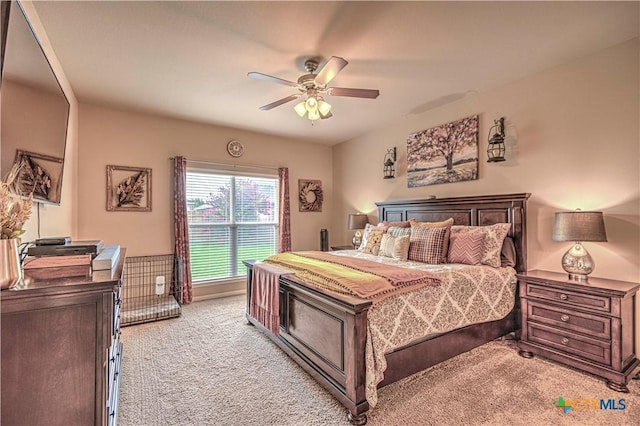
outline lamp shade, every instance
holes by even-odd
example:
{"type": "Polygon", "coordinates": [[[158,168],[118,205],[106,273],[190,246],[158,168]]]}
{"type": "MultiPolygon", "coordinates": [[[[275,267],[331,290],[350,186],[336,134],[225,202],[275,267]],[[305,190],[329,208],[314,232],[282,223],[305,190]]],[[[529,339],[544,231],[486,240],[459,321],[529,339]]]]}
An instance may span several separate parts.
{"type": "Polygon", "coordinates": [[[349,214],[348,219],[348,228],[349,230],[353,230],[364,229],[368,222],[368,218],[367,215],[361,214],[349,214]]]}
{"type": "Polygon", "coordinates": [[[570,212],[555,212],[554,226],[552,238],[555,241],[566,241],[583,242],[587,241],[602,242],[607,242],[607,237],[602,212],[584,211],[574,211],[570,212]]]}

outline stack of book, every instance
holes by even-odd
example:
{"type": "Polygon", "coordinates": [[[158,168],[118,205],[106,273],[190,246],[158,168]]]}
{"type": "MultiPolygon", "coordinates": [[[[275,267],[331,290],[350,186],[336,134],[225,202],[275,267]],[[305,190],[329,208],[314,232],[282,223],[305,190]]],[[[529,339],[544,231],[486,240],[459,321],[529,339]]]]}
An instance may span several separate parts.
{"type": "Polygon", "coordinates": [[[28,256],[24,259],[23,266],[26,275],[35,277],[56,278],[85,276],[95,281],[110,280],[118,262],[120,254],[120,245],[110,245],[103,248],[102,240],[73,242],[66,237],[62,239],[49,238],[36,241],[36,245],[29,247],[27,252],[28,256]]]}
{"type": "Polygon", "coordinates": [[[93,272],[92,277],[93,281],[110,280],[118,262],[120,254],[120,245],[108,245],[93,259],[91,264],[93,272]]]}

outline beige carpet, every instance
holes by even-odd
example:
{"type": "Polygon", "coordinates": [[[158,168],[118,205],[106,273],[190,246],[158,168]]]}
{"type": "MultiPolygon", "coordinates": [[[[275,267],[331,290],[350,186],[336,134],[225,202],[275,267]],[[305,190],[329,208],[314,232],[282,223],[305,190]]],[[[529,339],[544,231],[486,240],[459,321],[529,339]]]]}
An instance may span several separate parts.
{"type": "MultiPolygon", "coordinates": [[[[244,320],[244,297],[238,296],[195,303],[184,307],[181,318],[123,328],[124,355],[121,382],[119,425],[347,425],[344,408],[272,343],[244,320]]],[[[609,390],[600,379],[539,358],[527,360],[518,356],[513,342],[495,341],[380,390],[380,403],[369,414],[369,425],[640,425],[640,382],[632,381],[629,386],[631,393],[623,394],[609,390]],[[553,405],[561,395],[565,400],[625,398],[626,410],[569,411],[566,415],[553,405]]]]}

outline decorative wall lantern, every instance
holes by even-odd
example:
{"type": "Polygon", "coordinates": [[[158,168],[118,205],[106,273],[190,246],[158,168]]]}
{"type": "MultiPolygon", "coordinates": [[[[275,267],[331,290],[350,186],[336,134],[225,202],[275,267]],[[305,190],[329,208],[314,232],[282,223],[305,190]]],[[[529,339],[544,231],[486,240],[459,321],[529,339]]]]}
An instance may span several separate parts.
{"type": "Polygon", "coordinates": [[[502,117],[498,120],[494,120],[494,126],[491,127],[489,131],[489,136],[487,153],[488,157],[488,162],[498,162],[505,161],[505,146],[504,142],[505,138],[504,129],[504,117],[502,117]],[[496,133],[494,133],[492,137],[491,134],[495,129],[496,133]]]}
{"type": "Polygon", "coordinates": [[[396,151],[396,146],[392,149],[388,149],[386,155],[385,153],[383,171],[384,175],[384,179],[391,179],[395,178],[395,173],[396,151]]]}

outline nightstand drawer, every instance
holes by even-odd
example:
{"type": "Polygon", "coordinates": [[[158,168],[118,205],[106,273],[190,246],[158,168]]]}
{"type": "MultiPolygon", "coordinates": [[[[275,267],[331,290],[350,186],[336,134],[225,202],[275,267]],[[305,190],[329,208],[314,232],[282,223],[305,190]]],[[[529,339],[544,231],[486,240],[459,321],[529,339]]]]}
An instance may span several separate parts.
{"type": "Polygon", "coordinates": [[[609,297],[600,296],[570,291],[563,290],[548,286],[544,286],[527,283],[525,297],[533,297],[553,301],[567,306],[581,308],[606,313],[610,313],[611,309],[611,302],[609,297]]]}
{"type": "Polygon", "coordinates": [[[611,320],[612,319],[575,311],[558,306],[548,305],[535,302],[530,300],[527,305],[527,321],[533,321],[564,329],[570,331],[586,334],[590,336],[608,340],[611,339],[611,320]]]}
{"type": "Polygon", "coordinates": [[[601,341],[567,331],[558,330],[541,324],[531,323],[527,323],[528,335],[528,341],[533,342],[585,359],[593,361],[609,366],[611,365],[611,346],[610,342],[601,341]]]}

